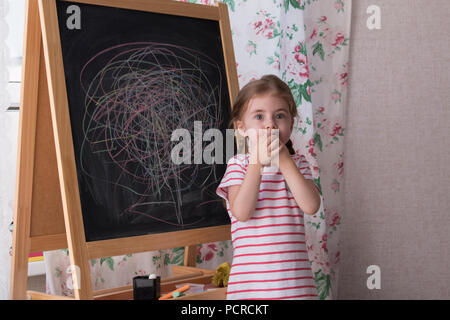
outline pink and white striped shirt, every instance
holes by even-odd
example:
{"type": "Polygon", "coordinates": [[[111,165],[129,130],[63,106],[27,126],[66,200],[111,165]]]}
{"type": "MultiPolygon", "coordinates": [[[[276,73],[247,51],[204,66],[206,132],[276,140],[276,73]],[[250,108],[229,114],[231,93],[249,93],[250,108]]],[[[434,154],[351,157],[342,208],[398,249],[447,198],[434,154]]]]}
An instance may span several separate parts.
{"type": "MultiPolygon", "coordinates": [[[[225,173],[216,191],[218,195],[226,200],[227,210],[231,220],[231,229],[233,249],[233,258],[227,290],[227,300],[288,299],[317,299],[317,292],[306,248],[303,212],[297,204],[282,174],[277,167],[264,167],[259,193],[255,210],[251,218],[245,222],[238,221],[231,213],[228,198],[228,186],[242,184],[247,169],[249,154],[237,154],[229,159],[225,173]]],[[[296,154],[291,156],[305,179],[313,179],[308,163],[303,155],[296,154]]]]}

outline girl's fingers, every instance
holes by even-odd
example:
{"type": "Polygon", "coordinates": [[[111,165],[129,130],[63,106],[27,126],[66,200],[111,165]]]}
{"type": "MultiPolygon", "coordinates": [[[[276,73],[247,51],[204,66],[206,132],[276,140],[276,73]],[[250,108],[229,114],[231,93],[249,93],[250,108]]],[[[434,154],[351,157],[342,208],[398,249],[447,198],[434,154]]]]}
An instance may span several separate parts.
{"type": "Polygon", "coordinates": [[[277,138],[275,139],[271,142],[269,146],[270,150],[277,150],[279,148],[280,144],[279,139],[277,138]]]}
{"type": "Polygon", "coordinates": [[[259,132],[258,136],[259,138],[259,145],[262,147],[267,147],[268,145],[268,139],[266,134],[264,133],[266,132],[259,132]]]}

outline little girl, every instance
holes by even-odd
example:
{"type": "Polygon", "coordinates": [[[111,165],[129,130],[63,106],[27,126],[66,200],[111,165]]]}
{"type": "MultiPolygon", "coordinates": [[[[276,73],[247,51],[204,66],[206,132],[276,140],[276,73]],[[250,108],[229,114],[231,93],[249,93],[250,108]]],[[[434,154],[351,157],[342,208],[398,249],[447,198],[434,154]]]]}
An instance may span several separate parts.
{"type": "Polygon", "coordinates": [[[290,137],[293,128],[294,118],[298,116],[295,102],[289,87],[280,79],[273,75],[265,75],[259,80],[251,81],[240,90],[232,110],[231,121],[242,135],[250,140],[249,152],[245,154],[237,154],[229,159],[225,173],[216,191],[218,195],[226,200],[227,210],[231,220],[231,229],[233,249],[233,259],[227,289],[227,299],[317,299],[317,292],[307,253],[305,240],[304,213],[312,215],[320,209],[320,195],[311,175],[308,163],[303,155],[295,154],[290,137]],[[277,166],[270,166],[275,154],[278,158],[277,166]],[[278,133],[279,139],[272,139],[273,132],[278,133]],[[267,148],[267,152],[260,152],[261,148],[267,148]]]}

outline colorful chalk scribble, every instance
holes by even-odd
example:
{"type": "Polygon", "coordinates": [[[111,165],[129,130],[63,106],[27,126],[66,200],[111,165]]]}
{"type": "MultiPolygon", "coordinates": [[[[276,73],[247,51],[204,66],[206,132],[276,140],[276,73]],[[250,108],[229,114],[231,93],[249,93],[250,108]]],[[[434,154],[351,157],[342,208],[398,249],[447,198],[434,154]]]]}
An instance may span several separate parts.
{"type": "MultiPolygon", "coordinates": [[[[171,149],[174,143],[170,141],[172,131],[178,128],[194,130],[194,121],[201,121],[203,129],[219,128],[221,123],[221,71],[215,60],[189,48],[166,44],[146,42],[137,42],[118,45],[104,50],[92,57],[83,67],[80,74],[80,81],[85,94],[83,125],[84,139],[81,146],[79,162],[83,173],[91,179],[104,179],[109,174],[96,174],[113,165],[120,174],[110,181],[105,181],[111,186],[113,194],[125,190],[134,197],[132,203],[121,211],[120,215],[142,215],[163,223],[179,226],[186,226],[183,220],[182,208],[183,202],[182,192],[190,189],[194,183],[205,193],[213,182],[217,181],[214,165],[209,166],[194,164],[175,165],[171,160],[171,149]],[[176,223],[152,215],[149,209],[162,204],[172,205],[176,216],[176,223]],[[85,167],[85,157],[94,157],[101,159],[103,166],[95,169],[85,167]],[[215,86],[209,80],[208,70],[213,70],[220,75],[215,86]],[[204,180],[199,186],[195,181],[201,172],[203,176],[207,176],[215,179],[204,180]]],[[[197,221],[190,221],[191,225],[200,222],[200,217],[197,221]]],[[[94,199],[100,199],[102,195],[94,195],[94,199]]]]}

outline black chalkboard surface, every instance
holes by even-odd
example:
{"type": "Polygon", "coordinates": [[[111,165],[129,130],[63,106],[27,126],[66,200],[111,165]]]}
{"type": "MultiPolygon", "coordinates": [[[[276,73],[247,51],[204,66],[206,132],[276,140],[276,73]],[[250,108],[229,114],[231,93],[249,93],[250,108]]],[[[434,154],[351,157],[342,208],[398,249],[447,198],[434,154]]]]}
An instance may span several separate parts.
{"type": "MultiPolygon", "coordinates": [[[[180,141],[171,141],[172,132],[180,127],[191,132],[191,149],[194,153],[194,122],[200,120],[203,132],[211,128],[221,129],[224,138],[230,115],[230,104],[219,25],[217,21],[86,4],[57,1],[57,10],[72,133],[86,241],[93,241],[230,224],[228,215],[215,191],[225,171],[226,158],[219,164],[195,164],[192,156],[192,164],[175,164],[171,158],[171,150],[180,141]],[[67,9],[72,4],[79,8],[80,28],[69,28],[67,20],[71,15],[67,9]]],[[[210,142],[206,141],[202,143],[202,151],[210,142]]],[[[222,155],[226,155],[224,142],[222,155]]]]}

